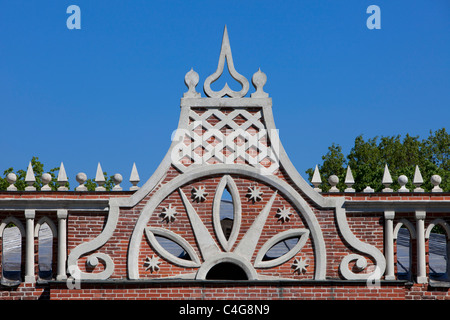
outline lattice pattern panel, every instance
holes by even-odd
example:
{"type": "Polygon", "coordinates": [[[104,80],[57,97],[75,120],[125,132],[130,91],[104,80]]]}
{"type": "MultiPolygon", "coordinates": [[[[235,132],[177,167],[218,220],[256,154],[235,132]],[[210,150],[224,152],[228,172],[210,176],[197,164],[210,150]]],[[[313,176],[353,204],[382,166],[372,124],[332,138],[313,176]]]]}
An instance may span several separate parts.
{"type": "Polygon", "coordinates": [[[177,138],[180,142],[172,158],[174,164],[182,171],[192,165],[233,164],[247,164],[259,169],[265,174],[273,174],[279,167],[278,149],[279,143],[273,139],[269,139],[268,130],[265,126],[261,108],[191,108],[189,115],[189,121],[188,130],[177,130],[177,138]]]}

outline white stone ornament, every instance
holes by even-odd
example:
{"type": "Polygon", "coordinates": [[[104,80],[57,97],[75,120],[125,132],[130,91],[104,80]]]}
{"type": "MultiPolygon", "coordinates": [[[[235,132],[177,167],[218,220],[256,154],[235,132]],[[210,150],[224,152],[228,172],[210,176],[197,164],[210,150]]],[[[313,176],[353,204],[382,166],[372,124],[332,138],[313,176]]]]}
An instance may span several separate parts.
{"type": "Polygon", "coordinates": [[[413,183],[416,188],[415,187],[414,192],[424,192],[424,189],[420,187],[423,183],[424,182],[419,168],[416,164],[414,177],[413,179],[413,183]]]}
{"type": "Polygon", "coordinates": [[[33,170],[31,161],[30,160],[28,167],[25,179],[25,183],[26,182],[28,186],[25,189],[25,191],[35,191],[36,189],[37,188],[32,185],[36,182],[34,172],[33,170]]]}
{"type": "Polygon", "coordinates": [[[292,213],[289,207],[283,206],[283,209],[278,209],[277,214],[276,212],[276,217],[278,217],[283,223],[289,221],[292,214],[292,213]]]}
{"type": "Polygon", "coordinates": [[[160,269],[159,266],[162,263],[158,260],[160,259],[156,256],[152,255],[152,257],[146,257],[146,259],[144,265],[146,267],[145,271],[149,270],[153,273],[154,272],[156,272],[160,269]]]}
{"type": "Polygon", "coordinates": [[[81,172],[76,175],[76,179],[79,184],[80,185],[75,188],[76,191],[87,191],[87,187],[83,184],[87,181],[87,175],[85,173],[81,172]]]}
{"type": "Polygon", "coordinates": [[[226,26],[225,25],[223,36],[218,66],[216,71],[205,80],[204,85],[204,91],[207,96],[213,98],[221,98],[227,96],[234,98],[240,98],[244,97],[247,93],[249,89],[249,83],[247,79],[235,70],[234,66],[228,34],[226,26]],[[233,79],[240,83],[242,87],[241,91],[237,92],[230,89],[227,83],[225,84],[224,88],[219,91],[213,91],[210,86],[214,82],[219,79],[223,72],[225,63],[225,59],[227,63],[228,70],[233,79]]]}
{"type": "Polygon", "coordinates": [[[17,191],[17,187],[14,185],[17,180],[17,178],[16,174],[11,172],[12,173],[8,173],[6,177],[7,182],[10,184],[7,188],[7,191],[17,191]]]}
{"type": "Polygon", "coordinates": [[[68,180],[64,165],[63,166],[63,162],[61,162],[61,163],[57,179],[58,185],[59,183],[58,191],[68,191],[68,187],[67,189],[66,184],[68,181],[68,180]]]}
{"type": "Polygon", "coordinates": [[[134,162],[133,165],[132,170],[131,172],[129,181],[130,181],[132,185],[129,190],[131,191],[138,190],[139,188],[137,185],[140,181],[139,175],[136,166],[134,162]]]}
{"type": "Polygon", "coordinates": [[[200,93],[195,90],[196,87],[199,81],[199,74],[192,69],[187,73],[186,73],[184,82],[188,88],[188,92],[184,93],[183,96],[185,98],[199,98],[201,97],[200,93]]]}
{"type": "Polygon", "coordinates": [[[331,175],[328,179],[328,181],[331,186],[329,192],[339,192],[339,188],[338,190],[337,185],[339,182],[339,178],[335,175],[331,175]]]}
{"type": "Polygon", "coordinates": [[[122,191],[122,186],[121,188],[120,184],[123,180],[123,178],[121,174],[118,173],[113,176],[114,185],[115,184],[112,190],[115,191],[122,191]]]}
{"type": "Polygon", "coordinates": [[[294,263],[293,263],[292,267],[294,270],[294,274],[296,271],[299,275],[300,274],[307,271],[307,266],[308,268],[309,264],[307,264],[308,259],[303,260],[303,258],[299,258],[301,259],[295,259],[294,263]]]}
{"type": "Polygon", "coordinates": [[[344,191],[345,192],[355,192],[355,189],[353,188],[352,187],[355,182],[354,179],[350,166],[348,166],[347,169],[346,175],[344,183],[345,183],[347,187],[344,191]]]}
{"type": "Polygon", "coordinates": [[[104,177],[103,171],[101,167],[100,163],[98,163],[96,174],[95,181],[97,184],[97,188],[96,186],[95,191],[106,191],[106,188],[102,186],[106,183],[105,175],[104,177]]]}
{"type": "Polygon", "coordinates": [[[256,202],[261,200],[263,192],[262,192],[260,187],[254,186],[248,188],[248,192],[246,196],[250,199],[248,200],[251,201],[256,202]]]}
{"type": "Polygon", "coordinates": [[[201,187],[194,187],[192,190],[192,196],[193,200],[197,202],[201,202],[205,200],[206,200],[206,196],[209,194],[204,191],[206,190],[204,186],[199,186],[201,187]]]}
{"type": "Polygon", "coordinates": [[[163,207],[163,209],[161,213],[161,217],[169,223],[169,222],[173,222],[176,218],[175,216],[178,214],[172,206],[170,203],[168,207],[163,207]]]}
{"type": "Polygon", "coordinates": [[[311,182],[313,184],[314,188],[315,191],[319,192],[323,191],[319,188],[319,186],[322,182],[319,169],[318,170],[318,165],[316,165],[311,182]]]}
{"type": "Polygon", "coordinates": [[[41,180],[43,184],[41,191],[51,191],[51,187],[49,185],[52,179],[52,177],[49,173],[45,173],[41,176],[41,180]]]}
{"type": "Polygon", "coordinates": [[[251,94],[251,98],[266,98],[269,96],[268,93],[264,92],[263,87],[266,83],[267,81],[267,77],[265,73],[264,73],[259,69],[253,76],[252,78],[252,82],[256,90],[255,92],[251,94]]]}
{"type": "Polygon", "coordinates": [[[434,186],[432,190],[430,191],[435,192],[443,192],[443,189],[439,187],[440,183],[441,183],[442,179],[439,175],[433,175],[430,180],[431,180],[431,184],[434,186]]]}
{"type": "Polygon", "coordinates": [[[397,191],[402,192],[409,192],[409,189],[406,188],[406,185],[408,181],[408,178],[404,175],[400,175],[398,178],[398,182],[400,185],[400,189],[397,191]]]}
{"type": "Polygon", "coordinates": [[[390,186],[393,182],[390,172],[388,168],[387,164],[385,164],[385,167],[382,180],[382,184],[386,187],[381,191],[386,192],[393,192],[393,189],[390,188],[390,186]]]}

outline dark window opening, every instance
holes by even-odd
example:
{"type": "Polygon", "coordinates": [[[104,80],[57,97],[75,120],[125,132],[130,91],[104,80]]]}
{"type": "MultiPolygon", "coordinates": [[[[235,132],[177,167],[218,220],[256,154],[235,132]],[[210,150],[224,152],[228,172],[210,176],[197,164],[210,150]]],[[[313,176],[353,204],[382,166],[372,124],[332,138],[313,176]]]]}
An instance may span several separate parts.
{"type": "Polygon", "coordinates": [[[411,264],[412,266],[412,250],[410,232],[406,227],[402,226],[399,230],[396,243],[397,247],[397,278],[400,280],[412,280],[411,264]]]}
{"type": "Polygon", "coordinates": [[[187,260],[191,260],[190,256],[189,255],[180,245],[173,241],[165,237],[159,236],[155,236],[155,237],[158,242],[166,251],[175,256],[181,259],[187,260]]]}
{"type": "Polygon", "coordinates": [[[40,279],[45,279],[47,280],[52,278],[52,272],[53,238],[53,234],[51,229],[47,223],[43,223],[39,230],[38,239],[39,244],[38,249],[38,261],[39,271],[38,275],[40,279]]]}
{"type": "Polygon", "coordinates": [[[429,248],[429,275],[430,279],[438,281],[449,281],[447,270],[448,256],[447,239],[446,235],[435,232],[434,233],[434,229],[430,234],[428,242],[429,248]]]}
{"type": "Polygon", "coordinates": [[[207,280],[249,280],[244,270],[235,264],[227,262],[223,262],[216,265],[210,269],[206,277],[207,280]]]}
{"type": "Polygon", "coordinates": [[[3,277],[2,282],[14,282],[21,281],[21,271],[22,249],[22,237],[21,233],[19,229],[14,223],[9,223],[6,227],[3,232],[2,239],[3,244],[2,249],[3,254],[2,261],[2,275],[3,277]]]}
{"type": "Polygon", "coordinates": [[[270,248],[264,256],[262,260],[263,261],[267,261],[275,259],[280,257],[284,255],[290,251],[298,242],[300,238],[298,237],[293,237],[295,238],[290,238],[279,242],[270,248]]]}
{"type": "Polygon", "coordinates": [[[223,233],[226,239],[228,240],[230,236],[234,221],[234,207],[231,194],[230,195],[229,191],[225,188],[223,192],[221,201],[220,206],[220,221],[223,233]]]}

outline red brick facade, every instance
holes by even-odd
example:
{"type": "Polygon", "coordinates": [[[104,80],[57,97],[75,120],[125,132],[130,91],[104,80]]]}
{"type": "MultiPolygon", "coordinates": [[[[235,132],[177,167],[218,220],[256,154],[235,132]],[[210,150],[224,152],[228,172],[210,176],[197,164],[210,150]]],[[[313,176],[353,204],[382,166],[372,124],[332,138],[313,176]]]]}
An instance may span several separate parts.
{"type": "MultiPolygon", "coordinates": [[[[448,287],[436,287],[425,284],[381,280],[378,287],[369,287],[365,281],[344,280],[339,272],[339,265],[343,257],[352,251],[341,236],[336,223],[333,210],[314,210],[323,231],[327,254],[327,280],[314,280],[314,259],[313,244],[310,238],[302,249],[301,255],[309,260],[309,265],[305,273],[299,274],[293,273],[291,268],[292,260],[278,267],[259,271],[263,275],[282,276],[293,280],[236,282],[231,280],[226,282],[202,280],[173,280],[161,280],[162,277],[193,271],[167,263],[161,263],[159,271],[154,273],[145,270],[144,264],[140,265],[141,280],[127,280],[127,253],[130,238],[140,211],[148,199],[145,199],[134,208],[121,210],[119,221],[111,239],[101,248],[102,252],[110,255],[115,262],[115,269],[110,279],[102,281],[81,281],[80,288],[69,289],[65,281],[53,281],[21,284],[13,287],[1,286],[1,299],[184,299],[365,299],[393,299],[397,300],[422,299],[449,299],[448,287]]],[[[69,213],[67,224],[67,248],[68,252],[84,242],[90,241],[101,233],[108,215],[102,212],[69,213]]],[[[378,212],[364,212],[347,214],[349,226],[355,236],[383,252],[384,248],[384,216],[378,212]]],[[[30,198],[103,198],[129,196],[133,192],[107,193],[49,192],[18,192],[13,194],[4,192],[0,194],[2,199],[11,198],[19,199],[30,198]]],[[[350,201],[404,200],[408,201],[423,200],[450,200],[450,194],[415,194],[402,195],[394,193],[388,195],[376,193],[364,195],[354,193],[344,196],[350,201]]],[[[282,223],[273,215],[268,218],[265,230],[258,244],[258,248],[271,236],[292,227],[304,227],[304,223],[299,216],[293,216],[289,223],[282,223]]],[[[238,239],[245,233],[258,211],[265,205],[266,199],[254,206],[251,202],[244,203],[241,232],[238,239]]],[[[170,225],[170,229],[195,244],[187,217],[181,215],[170,225]]],[[[212,199],[207,198],[207,201],[196,204],[200,217],[207,222],[212,199]]],[[[144,261],[146,256],[157,255],[143,236],[139,260],[144,261]]],[[[194,183],[193,187],[201,183],[207,186],[206,192],[212,194],[220,177],[212,177],[194,183]]],[[[58,224],[55,211],[36,211],[35,222],[45,215],[58,224]]],[[[162,201],[161,206],[171,202],[180,212],[183,206],[175,194],[162,201]]],[[[236,177],[237,186],[244,197],[247,185],[255,182],[236,177]]],[[[447,215],[429,212],[425,220],[425,227],[436,218],[448,219],[447,215]]],[[[25,226],[26,222],[23,215],[16,212],[1,212],[1,220],[11,215],[16,216],[25,226]]],[[[405,212],[395,217],[394,224],[402,218],[410,219],[414,223],[414,214],[405,212]]],[[[155,214],[148,223],[157,226],[167,223],[155,214]]],[[[273,204],[273,211],[289,203],[281,197],[273,204]]],[[[35,268],[38,273],[38,242],[35,238],[35,268]]],[[[79,260],[79,266],[85,271],[93,271],[86,267],[86,256],[79,260]]],[[[54,243],[54,273],[56,269],[57,239],[54,243]]],[[[412,262],[416,260],[416,251],[412,250],[412,262]]],[[[205,224],[212,234],[214,232],[212,225],[205,224]]],[[[95,272],[102,271],[102,264],[96,267],[95,272]]],[[[327,194],[324,196],[342,196],[342,194],[327,194]]],[[[260,184],[263,191],[270,187],[260,184]]],[[[415,274],[415,262],[411,273],[415,274]]],[[[425,252],[428,258],[428,246],[425,252]]],[[[185,192],[189,193],[187,186],[185,192]]]]}

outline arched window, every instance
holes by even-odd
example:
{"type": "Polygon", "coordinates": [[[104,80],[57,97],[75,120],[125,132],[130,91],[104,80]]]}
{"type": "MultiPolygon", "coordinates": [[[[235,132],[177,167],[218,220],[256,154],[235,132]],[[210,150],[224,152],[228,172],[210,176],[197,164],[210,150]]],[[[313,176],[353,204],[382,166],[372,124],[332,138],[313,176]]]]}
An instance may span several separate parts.
{"type": "Polygon", "coordinates": [[[412,280],[411,263],[412,261],[411,256],[412,250],[410,233],[406,227],[402,226],[399,230],[397,237],[397,278],[400,280],[412,280]]]}
{"type": "Polygon", "coordinates": [[[441,281],[450,281],[449,276],[448,250],[449,248],[448,242],[450,231],[450,227],[444,220],[440,219],[435,219],[427,228],[425,237],[428,239],[429,271],[429,276],[430,280],[441,281]]]}
{"type": "Polygon", "coordinates": [[[25,231],[21,222],[17,218],[9,217],[2,221],[0,228],[0,235],[2,239],[2,284],[7,285],[15,285],[21,282],[22,278],[22,239],[25,234],[25,231]]]}
{"type": "Polygon", "coordinates": [[[396,241],[396,256],[397,278],[400,280],[412,280],[412,256],[412,239],[415,239],[415,229],[412,223],[405,219],[401,219],[395,228],[394,233],[394,238],[396,241]]]}
{"type": "Polygon", "coordinates": [[[48,280],[52,278],[53,272],[53,242],[57,231],[56,227],[52,221],[46,217],[44,217],[36,224],[35,229],[35,235],[38,239],[38,275],[39,279],[48,280]]]}

